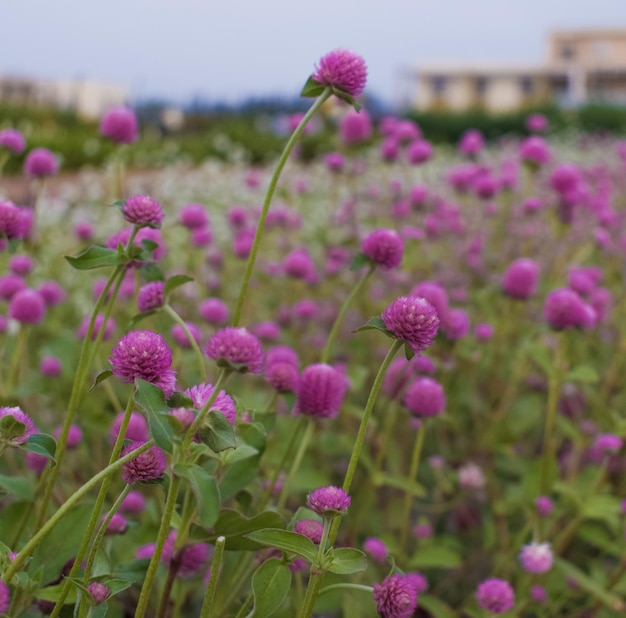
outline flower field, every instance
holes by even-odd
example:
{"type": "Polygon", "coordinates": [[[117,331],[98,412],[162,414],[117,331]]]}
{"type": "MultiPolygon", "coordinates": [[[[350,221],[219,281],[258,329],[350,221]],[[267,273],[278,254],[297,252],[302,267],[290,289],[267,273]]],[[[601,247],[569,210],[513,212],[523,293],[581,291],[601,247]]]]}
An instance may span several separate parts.
{"type": "Polygon", "coordinates": [[[34,148],[13,128],[0,129],[0,165],[25,151],[24,180],[0,179],[0,616],[283,618],[296,617],[613,617],[626,613],[626,394],[623,387],[626,368],[626,144],[618,135],[552,134],[544,116],[529,116],[526,137],[487,142],[469,126],[458,144],[432,146],[427,127],[396,117],[373,119],[357,105],[368,75],[362,57],[337,49],[321,59],[302,91],[313,103],[308,114],[294,117],[281,159],[264,167],[209,159],[196,167],[182,161],[149,173],[123,167],[125,148],[139,137],[134,112],[117,107],[105,115],[95,138],[109,141],[111,165],[64,176],[61,161],[47,148],[34,148]],[[330,110],[335,129],[334,150],[305,163],[298,145],[312,118],[330,110]]]}

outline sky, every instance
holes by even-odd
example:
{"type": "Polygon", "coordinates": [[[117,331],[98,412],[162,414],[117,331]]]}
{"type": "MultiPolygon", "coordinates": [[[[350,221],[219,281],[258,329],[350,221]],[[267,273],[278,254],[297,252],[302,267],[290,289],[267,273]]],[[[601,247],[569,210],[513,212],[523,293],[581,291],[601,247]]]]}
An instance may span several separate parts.
{"type": "Polygon", "coordinates": [[[316,0],[309,2],[293,0],[0,0],[0,73],[46,79],[85,78],[122,84],[129,88],[130,100],[165,99],[181,103],[197,98],[212,102],[236,102],[249,97],[296,96],[322,54],[341,46],[361,54],[369,67],[368,91],[388,103],[396,103],[406,91],[401,75],[422,63],[487,61],[491,62],[540,63],[544,57],[547,33],[554,28],[626,27],[626,0],[316,0]]]}

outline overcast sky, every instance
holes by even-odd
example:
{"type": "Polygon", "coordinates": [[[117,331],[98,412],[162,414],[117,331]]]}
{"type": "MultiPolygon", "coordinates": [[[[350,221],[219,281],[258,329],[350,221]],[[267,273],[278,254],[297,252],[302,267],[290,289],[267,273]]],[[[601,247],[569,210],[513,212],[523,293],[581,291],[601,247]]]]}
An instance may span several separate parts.
{"type": "Polygon", "coordinates": [[[507,61],[537,63],[544,59],[546,34],[553,28],[626,27],[626,0],[315,0],[307,3],[293,0],[0,0],[0,73],[47,78],[89,78],[126,84],[133,99],[166,98],[184,102],[197,95],[211,101],[236,101],[248,96],[297,95],[321,55],[339,46],[361,53],[368,65],[370,92],[391,103],[399,96],[398,76],[402,71],[423,62],[450,61],[507,61]]]}

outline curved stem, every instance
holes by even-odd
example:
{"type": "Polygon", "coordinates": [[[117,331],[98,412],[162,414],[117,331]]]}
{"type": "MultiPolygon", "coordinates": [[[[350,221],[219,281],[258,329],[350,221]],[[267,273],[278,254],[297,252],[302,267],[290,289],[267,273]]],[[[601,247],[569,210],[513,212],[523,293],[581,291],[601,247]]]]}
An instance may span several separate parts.
{"type": "Polygon", "coordinates": [[[371,594],[373,593],[373,587],[367,585],[348,583],[341,583],[327,586],[323,588],[319,591],[318,597],[323,595],[334,590],[357,590],[367,592],[371,594]]]}
{"type": "Polygon", "coordinates": [[[169,304],[165,304],[162,308],[184,331],[196,356],[201,375],[205,382],[208,380],[206,365],[204,361],[204,356],[196,340],[192,335],[186,323],[174,309],[169,304]]]}
{"type": "Polygon", "coordinates": [[[298,471],[307,448],[313,435],[315,425],[313,418],[307,418],[307,425],[294,460],[283,483],[277,506],[279,511],[284,508],[288,495],[290,485],[298,471]]]}
{"type": "Polygon", "coordinates": [[[422,419],[413,449],[407,488],[403,507],[402,520],[402,524],[400,540],[400,547],[405,554],[406,542],[409,526],[411,506],[413,498],[412,488],[416,481],[419,468],[420,458],[423,446],[425,434],[425,421],[422,419]]]}
{"type": "Polygon", "coordinates": [[[216,539],[214,552],[212,560],[210,576],[205,597],[201,611],[200,618],[210,618],[213,609],[219,576],[223,559],[226,539],[223,535],[216,539]]]}
{"type": "Polygon", "coordinates": [[[249,283],[254,266],[268,211],[281,173],[293,148],[310,120],[332,94],[330,88],[326,88],[323,92],[315,101],[289,139],[280,157],[272,177],[265,197],[255,235],[244,273],[240,290],[231,322],[231,326],[237,326],[240,320],[243,306],[249,283]]]}
{"type": "Polygon", "coordinates": [[[336,318],[330,331],[324,348],[322,353],[320,362],[327,363],[332,349],[332,345],[336,337],[343,322],[346,313],[355,298],[375,269],[375,265],[372,264],[361,278],[356,284],[349,295],[345,300],[336,318]]]}

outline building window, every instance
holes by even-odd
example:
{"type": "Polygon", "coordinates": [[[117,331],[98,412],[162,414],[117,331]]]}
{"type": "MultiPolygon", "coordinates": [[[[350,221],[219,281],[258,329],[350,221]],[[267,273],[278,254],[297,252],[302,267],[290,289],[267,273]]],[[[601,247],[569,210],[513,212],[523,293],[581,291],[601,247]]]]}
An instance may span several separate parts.
{"type": "Polygon", "coordinates": [[[525,95],[531,95],[534,89],[534,84],[532,78],[527,76],[525,76],[520,78],[519,83],[521,91],[525,95]]]}
{"type": "Polygon", "coordinates": [[[442,94],[446,89],[447,81],[446,77],[442,76],[434,76],[432,79],[432,87],[434,92],[438,94],[442,94]]]}
{"type": "Polygon", "coordinates": [[[576,55],[576,51],[573,45],[569,43],[561,45],[560,51],[560,55],[562,59],[566,60],[570,60],[574,59],[576,55]]]}
{"type": "Polygon", "coordinates": [[[475,92],[478,95],[484,95],[487,89],[488,83],[488,79],[485,77],[477,77],[474,84],[475,92]]]}

